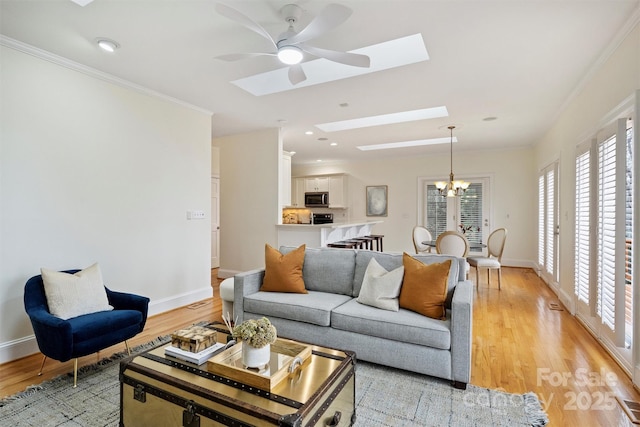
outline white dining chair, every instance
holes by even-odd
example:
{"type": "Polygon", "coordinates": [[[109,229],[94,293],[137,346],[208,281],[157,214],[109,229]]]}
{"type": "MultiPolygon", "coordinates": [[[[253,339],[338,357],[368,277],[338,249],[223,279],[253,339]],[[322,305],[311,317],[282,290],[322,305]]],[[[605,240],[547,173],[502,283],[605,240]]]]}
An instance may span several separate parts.
{"type": "Polygon", "coordinates": [[[487,268],[488,280],[488,285],[490,285],[491,279],[491,270],[498,270],[498,285],[501,290],[501,260],[506,240],[507,232],[506,228],[498,228],[489,235],[487,242],[487,248],[488,256],[468,257],[467,261],[471,267],[475,267],[476,271],[476,284],[479,285],[479,268],[487,268]]]}
{"type": "MultiPolygon", "coordinates": [[[[439,235],[436,241],[436,252],[439,254],[446,254],[464,258],[468,255],[469,249],[469,243],[464,234],[456,231],[446,231],[439,235]]],[[[470,266],[468,262],[465,262],[465,277],[467,277],[470,270],[470,266]]]]}
{"type": "Polygon", "coordinates": [[[469,250],[469,243],[464,234],[454,231],[446,231],[439,235],[436,241],[436,252],[440,254],[454,255],[460,257],[467,257],[469,250]]]}
{"type": "Polygon", "coordinates": [[[413,242],[416,254],[431,252],[431,247],[422,243],[426,241],[430,241],[433,239],[431,234],[428,229],[422,226],[414,226],[412,233],[413,242]]]}

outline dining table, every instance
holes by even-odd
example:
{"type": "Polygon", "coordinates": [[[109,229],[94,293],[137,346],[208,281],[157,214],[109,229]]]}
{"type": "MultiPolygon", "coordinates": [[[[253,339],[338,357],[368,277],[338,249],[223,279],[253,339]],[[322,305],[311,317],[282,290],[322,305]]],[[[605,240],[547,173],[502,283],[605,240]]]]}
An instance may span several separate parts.
{"type": "MultiPolygon", "coordinates": [[[[484,243],[473,242],[469,242],[469,250],[475,252],[480,252],[485,248],[488,246],[484,243]]],[[[432,240],[428,241],[423,241],[422,244],[435,248],[436,246],[436,240],[432,240]]]]}

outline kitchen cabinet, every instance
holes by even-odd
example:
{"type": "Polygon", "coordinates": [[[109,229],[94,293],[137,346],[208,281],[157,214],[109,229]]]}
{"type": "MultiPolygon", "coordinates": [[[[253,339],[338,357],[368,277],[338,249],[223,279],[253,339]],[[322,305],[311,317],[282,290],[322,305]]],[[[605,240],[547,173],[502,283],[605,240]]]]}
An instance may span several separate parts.
{"type": "Polygon", "coordinates": [[[304,194],[305,192],[305,178],[293,178],[291,181],[291,205],[289,205],[293,207],[304,208],[305,206],[304,194]]]}
{"type": "Polygon", "coordinates": [[[310,178],[305,178],[305,192],[329,192],[329,177],[312,177],[310,178]]]}
{"type": "Polygon", "coordinates": [[[290,206],[292,202],[291,173],[291,155],[287,152],[283,152],[282,159],[282,165],[280,171],[281,172],[280,179],[280,206],[290,206]]]}
{"type": "Polygon", "coordinates": [[[329,176],[329,208],[348,208],[347,197],[347,177],[344,175],[338,175],[334,176],[329,176]]]}

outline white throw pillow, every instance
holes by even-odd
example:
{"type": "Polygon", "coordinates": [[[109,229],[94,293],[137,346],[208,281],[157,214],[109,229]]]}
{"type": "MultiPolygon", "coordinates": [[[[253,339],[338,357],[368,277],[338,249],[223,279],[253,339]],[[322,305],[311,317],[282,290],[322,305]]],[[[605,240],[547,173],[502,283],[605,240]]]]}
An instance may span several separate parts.
{"type": "Polygon", "coordinates": [[[404,265],[389,272],[376,261],[373,257],[369,263],[365,272],[360,292],[356,302],[382,309],[392,311],[399,311],[399,296],[404,274],[404,265]]]}
{"type": "Polygon", "coordinates": [[[43,280],[45,293],[50,313],[59,318],[66,319],[96,312],[114,310],[109,303],[99,267],[97,263],[73,274],[40,268],[43,280]]]}

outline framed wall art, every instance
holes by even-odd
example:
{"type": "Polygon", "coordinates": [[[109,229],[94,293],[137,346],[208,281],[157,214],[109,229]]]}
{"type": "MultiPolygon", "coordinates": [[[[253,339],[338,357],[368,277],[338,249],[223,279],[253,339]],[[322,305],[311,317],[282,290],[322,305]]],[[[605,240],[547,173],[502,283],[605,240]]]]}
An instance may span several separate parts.
{"type": "Polygon", "coordinates": [[[388,186],[384,185],[379,186],[366,186],[366,216],[373,216],[386,217],[388,213],[388,186]]]}

